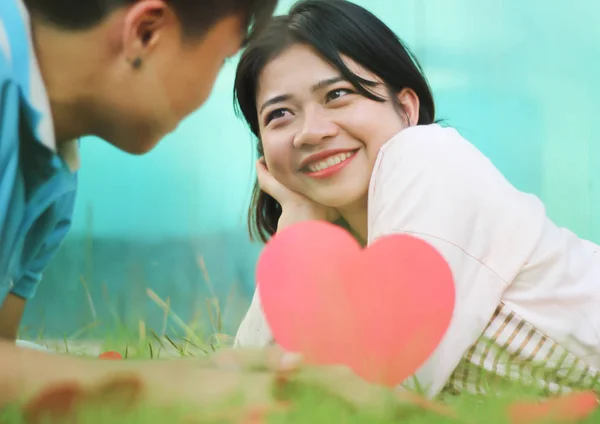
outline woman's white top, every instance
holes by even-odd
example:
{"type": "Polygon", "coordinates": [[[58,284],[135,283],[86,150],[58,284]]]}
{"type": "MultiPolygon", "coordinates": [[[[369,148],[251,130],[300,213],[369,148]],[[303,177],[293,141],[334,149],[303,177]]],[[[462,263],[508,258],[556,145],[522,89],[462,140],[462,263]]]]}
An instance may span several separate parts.
{"type": "MultiPolygon", "coordinates": [[[[389,234],[409,234],[427,241],[441,253],[451,267],[456,287],[456,306],[450,326],[440,345],[414,376],[431,397],[445,390],[483,392],[489,376],[524,380],[553,392],[567,391],[576,388],[597,388],[600,365],[600,268],[599,246],[579,238],[569,230],[557,227],[546,215],[544,205],[536,196],[516,190],[486,157],[455,130],[434,124],[406,128],[381,147],[371,178],[368,205],[368,243],[389,234]]],[[[273,340],[261,308],[257,293],[238,331],[236,346],[262,346],[273,340]]]]}

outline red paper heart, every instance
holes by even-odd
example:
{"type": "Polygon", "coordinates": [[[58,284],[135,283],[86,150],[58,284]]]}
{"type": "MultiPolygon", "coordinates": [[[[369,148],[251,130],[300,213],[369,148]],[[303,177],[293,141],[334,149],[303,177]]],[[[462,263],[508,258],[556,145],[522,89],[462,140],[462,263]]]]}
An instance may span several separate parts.
{"type": "Polygon", "coordinates": [[[275,235],[265,247],[258,262],[257,271],[258,288],[266,318],[277,342],[286,350],[302,353],[307,362],[317,364],[343,364],[351,367],[358,375],[372,382],[393,386],[400,384],[417,370],[434,351],[448,328],[454,307],[455,291],[451,270],[445,260],[431,245],[420,239],[405,235],[395,235],[382,238],[363,250],[348,232],[335,225],[319,221],[308,221],[291,226],[275,235]]]}

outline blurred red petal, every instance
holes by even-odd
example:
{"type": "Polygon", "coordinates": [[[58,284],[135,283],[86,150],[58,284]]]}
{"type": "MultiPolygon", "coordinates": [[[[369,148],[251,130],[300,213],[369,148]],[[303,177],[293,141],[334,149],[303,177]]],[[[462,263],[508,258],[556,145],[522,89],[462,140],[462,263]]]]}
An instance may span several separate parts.
{"type": "Polygon", "coordinates": [[[73,415],[76,411],[76,408],[81,402],[85,396],[85,392],[83,388],[76,383],[65,383],[50,387],[44,390],[28,403],[24,406],[24,412],[25,422],[29,424],[36,424],[44,422],[49,419],[55,420],[60,418],[62,422],[66,421],[68,417],[73,415]]]}
{"type": "Polygon", "coordinates": [[[118,405],[127,409],[134,407],[141,396],[143,387],[140,378],[136,376],[121,375],[106,381],[100,385],[86,397],[86,401],[104,404],[118,405]]]}
{"type": "Polygon", "coordinates": [[[108,351],[101,354],[100,354],[98,358],[102,359],[106,359],[113,360],[123,359],[122,355],[120,353],[113,351],[108,351]]]}
{"type": "Polygon", "coordinates": [[[508,408],[508,413],[511,424],[533,424],[544,421],[553,420],[552,423],[573,423],[588,417],[598,408],[598,400],[596,394],[592,392],[578,392],[551,399],[542,403],[524,402],[518,402],[511,404],[508,408]]]}

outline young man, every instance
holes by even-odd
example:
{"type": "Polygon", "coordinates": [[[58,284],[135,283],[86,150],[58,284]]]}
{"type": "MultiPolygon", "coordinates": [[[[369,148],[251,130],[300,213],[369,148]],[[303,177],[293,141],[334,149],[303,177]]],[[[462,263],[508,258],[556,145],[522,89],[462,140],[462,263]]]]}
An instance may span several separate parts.
{"type": "Polygon", "coordinates": [[[11,340],[15,338],[26,301],[33,296],[44,269],[60,245],[69,227],[75,195],[78,163],[76,138],[86,135],[96,135],[128,153],[141,154],[150,150],[185,117],[196,109],[206,100],[224,60],[238,51],[246,37],[250,21],[260,25],[271,16],[277,0],[111,0],[66,1],[62,0],[3,0],[0,6],[0,193],[0,337],[11,340]]]}
{"type": "MultiPolygon", "coordinates": [[[[274,372],[232,373],[201,361],[179,361],[164,363],[93,361],[41,353],[15,347],[15,338],[27,300],[33,296],[43,271],[59,247],[70,226],[77,184],[78,138],[85,135],[97,135],[125,152],[140,154],[150,150],[185,117],[205,102],[224,60],[238,51],[248,35],[248,28],[259,29],[272,15],[277,0],[0,0],[0,405],[28,399],[49,385],[66,380],[91,387],[110,374],[127,371],[142,379],[148,396],[156,400],[182,400],[207,401],[211,392],[226,396],[239,388],[239,378],[243,377],[249,392],[267,397],[274,372]]],[[[266,352],[223,352],[231,358],[225,362],[242,368],[266,361],[266,352]]]]}

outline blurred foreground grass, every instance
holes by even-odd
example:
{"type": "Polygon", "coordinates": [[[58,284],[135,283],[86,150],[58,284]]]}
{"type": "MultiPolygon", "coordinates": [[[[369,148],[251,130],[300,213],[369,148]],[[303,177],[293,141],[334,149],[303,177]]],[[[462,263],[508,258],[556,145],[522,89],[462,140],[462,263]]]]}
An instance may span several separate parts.
{"type": "MultiPolygon", "coordinates": [[[[449,418],[411,404],[399,408],[394,419],[382,419],[344,403],[332,394],[313,387],[292,386],[286,397],[289,401],[287,409],[266,414],[247,415],[240,422],[239,415],[233,421],[229,412],[237,410],[234,403],[222,406],[223,413],[211,411],[209,415],[195,410],[192,416],[188,410],[174,408],[166,410],[147,403],[125,413],[104,406],[82,410],[77,418],[69,423],[84,424],[200,423],[281,424],[294,423],[311,424],[315,423],[430,424],[460,423],[471,424],[511,424],[507,414],[507,406],[515,401],[531,400],[536,398],[535,394],[516,386],[506,387],[500,392],[485,396],[465,394],[446,398],[445,402],[457,412],[457,418],[449,418]]],[[[233,338],[221,332],[220,318],[221,312],[215,297],[207,302],[211,332],[200,331],[198,322],[185,323],[170,308],[169,301],[160,299],[152,290],[148,290],[148,296],[164,314],[164,324],[159,331],[147,327],[143,321],[139,321],[138,332],[133,332],[119,326],[118,322],[110,328],[103,340],[89,340],[84,338],[87,329],[101,325],[97,323],[88,324],[80,331],[61,340],[46,340],[41,331],[34,337],[21,337],[53,350],[64,353],[97,357],[101,352],[118,351],[125,359],[145,359],[164,360],[169,358],[206,356],[232,345],[233,338]]],[[[26,424],[20,412],[15,407],[0,411],[0,424],[26,424]]],[[[577,423],[585,424],[600,423],[600,409],[595,414],[577,423]]],[[[538,421],[534,424],[550,424],[556,421],[538,421]]]]}

